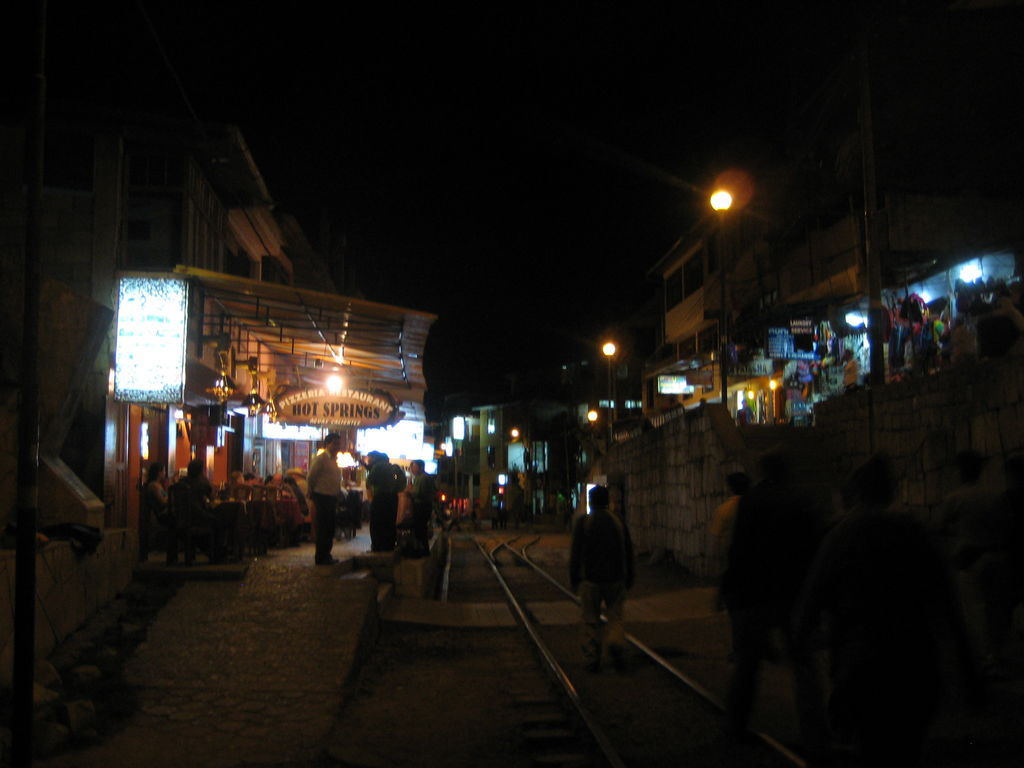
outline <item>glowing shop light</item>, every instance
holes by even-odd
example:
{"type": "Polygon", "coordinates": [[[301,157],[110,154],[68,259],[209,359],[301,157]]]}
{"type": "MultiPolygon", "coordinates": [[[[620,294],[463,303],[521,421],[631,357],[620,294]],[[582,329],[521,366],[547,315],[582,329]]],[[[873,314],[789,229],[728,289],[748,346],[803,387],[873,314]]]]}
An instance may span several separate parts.
{"type": "Polygon", "coordinates": [[[748,400],[754,400],[755,398],[755,392],[752,390],[748,390],[746,394],[748,400]]]}
{"type": "Polygon", "coordinates": [[[326,384],[328,392],[333,395],[340,394],[343,388],[343,381],[341,377],[337,375],[332,375],[327,378],[326,384]]]}
{"type": "Polygon", "coordinates": [[[773,379],[772,378],[769,382],[769,386],[770,390],[774,391],[778,388],[779,384],[777,380],[773,379]]]}
{"type": "Polygon", "coordinates": [[[458,416],[453,418],[452,425],[452,437],[456,440],[464,440],[466,436],[466,426],[464,417],[458,416]]]}
{"type": "Polygon", "coordinates": [[[588,421],[592,423],[597,421],[599,415],[596,410],[591,409],[587,413],[587,417],[588,421]]]}
{"type": "Polygon", "coordinates": [[[507,484],[508,478],[507,474],[501,472],[498,476],[498,486],[504,486],[507,484]]]}
{"type": "Polygon", "coordinates": [[[845,322],[852,327],[867,326],[867,318],[862,314],[854,312],[850,312],[845,315],[845,322]]]}
{"type": "Polygon", "coordinates": [[[519,438],[520,434],[520,430],[517,428],[513,428],[510,432],[511,438],[515,439],[519,438]]]}
{"type": "Polygon", "coordinates": [[[353,453],[345,451],[347,452],[339,452],[336,457],[337,466],[342,469],[358,467],[359,465],[358,461],[354,458],[353,453]]]}
{"type": "Polygon", "coordinates": [[[973,261],[960,267],[959,276],[960,280],[969,283],[981,278],[983,274],[980,263],[979,261],[973,261]]]}
{"type": "Polygon", "coordinates": [[[932,301],[932,297],[929,292],[923,290],[918,293],[924,303],[928,304],[932,301]]]}

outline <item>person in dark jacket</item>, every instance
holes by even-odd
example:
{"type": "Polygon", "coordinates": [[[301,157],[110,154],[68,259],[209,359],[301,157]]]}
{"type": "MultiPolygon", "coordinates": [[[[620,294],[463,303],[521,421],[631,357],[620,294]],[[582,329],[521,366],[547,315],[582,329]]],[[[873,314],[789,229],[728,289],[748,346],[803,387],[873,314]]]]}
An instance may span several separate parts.
{"type": "Polygon", "coordinates": [[[591,511],[577,520],[572,535],[570,566],[570,584],[580,597],[583,626],[583,652],[586,668],[591,671],[599,671],[601,662],[603,641],[607,645],[616,668],[622,670],[625,665],[625,636],[623,619],[626,591],[631,588],[634,580],[634,562],[632,544],[628,528],[622,518],[609,508],[609,493],[607,487],[597,486],[590,490],[589,498],[591,511]],[[602,603],[607,621],[602,634],[601,615],[602,603]]]}
{"type": "Polygon", "coordinates": [[[906,512],[893,507],[896,476],[888,457],[876,453],[854,472],[844,492],[846,515],[824,538],[794,613],[795,640],[799,647],[808,647],[823,615],[827,617],[832,684],[828,718],[841,740],[856,744],[864,766],[914,768],[920,765],[926,736],[938,712],[949,661],[955,661],[970,705],[980,704],[983,691],[949,571],[923,525],[906,512]]]}
{"type": "Polygon", "coordinates": [[[368,453],[369,464],[366,485],[370,495],[370,518],[371,552],[392,552],[396,549],[397,529],[398,495],[405,486],[403,474],[400,481],[397,477],[397,467],[391,464],[387,454],[376,451],[368,453]]]}
{"type": "Polygon", "coordinates": [[[794,678],[804,748],[811,754],[825,750],[827,736],[820,684],[812,659],[793,645],[790,629],[792,612],[823,533],[823,516],[791,481],[788,458],[781,452],[772,452],[760,458],[761,481],[740,499],[737,511],[725,569],[721,579],[721,596],[733,622],[735,664],[726,702],[726,727],[729,738],[741,740],[745,737],[755,697],[760,665],[772,652],[772,636],[780,631],[788,651],[794,678]]]}

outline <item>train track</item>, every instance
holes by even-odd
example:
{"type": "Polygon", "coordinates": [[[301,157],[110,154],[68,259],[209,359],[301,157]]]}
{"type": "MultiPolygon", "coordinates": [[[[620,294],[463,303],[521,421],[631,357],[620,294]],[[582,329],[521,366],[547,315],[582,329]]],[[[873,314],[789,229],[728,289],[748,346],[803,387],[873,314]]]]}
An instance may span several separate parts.
{"type": "Polygon", "coordinates": [[[529,556],[528,550],[538,539],[516,545],[517,539],[486,541],[484,536],[474,540],[480,560],[472,563],[463,557],[457,574],[472,569],[470,578],[444,577],[445,583],[465,598],[501,595],[524,630],[546,674],[557,691],[568,718],[559,724],[549,719],[539,724],[552,738],[533,739],[524,731],[535,765],[736,765],[781,768],[806,767],[805,760],[768,734],[757,734],[755,743],[737,748],[719,737],[722,700],[633,635],[626,637],[643,667],[624,677],[583,673],[578,648],[571,639],[579,634],[578,622],[557,627],[546,626],[534,615],[540,601],[563,603],[562,614],[566,614],[565,600],[578,605],[578,598],[529,556]],[[483,584],[478,570],[482,564],[494,577],[488,586],[483,584]],[[667,705],[661,712],[652,702],[667,705]]]}

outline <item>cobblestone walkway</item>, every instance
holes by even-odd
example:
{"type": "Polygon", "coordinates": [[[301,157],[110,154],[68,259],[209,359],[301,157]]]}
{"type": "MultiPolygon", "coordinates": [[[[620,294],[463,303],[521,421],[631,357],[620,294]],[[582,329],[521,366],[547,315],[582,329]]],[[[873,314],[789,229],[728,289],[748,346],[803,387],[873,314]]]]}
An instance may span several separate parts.
{"type": "Polygon", "coordinates": [[[66,753],[39,766],[142,766],[156,768],[187,765],[220,767],[310,760],[319,749],[340,707],[342,686],[355,664],[365,623],[376,615],[376,581],[343,579],[337,569],[312,566],[312,551],[284,550],[254,562],[242,582],[186,582],[149,629],[148,637],[125,667],[126,680],[138,689],[140,709],[125,728],[100,746],[66,753]]]}

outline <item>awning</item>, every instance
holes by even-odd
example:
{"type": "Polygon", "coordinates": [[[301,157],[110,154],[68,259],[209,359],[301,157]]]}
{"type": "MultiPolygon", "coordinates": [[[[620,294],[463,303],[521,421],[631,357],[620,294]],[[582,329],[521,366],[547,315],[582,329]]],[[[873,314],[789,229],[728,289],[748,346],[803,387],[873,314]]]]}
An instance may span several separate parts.
{"type": "Polygon", "coordinates": [[[400,401],[421,403],[426,385],[423,373],[423,354],[429,330],[437,316],[424,312],[340,295],[253,280],[179,265],[174,273],[187,277],[205,298],[201,332],[205,339],[225,339],[239,360],[258,356],[262,370],[272,368],[277,383],[298,383],[336,369],[358,386],[387,389],[400,401]]]}

